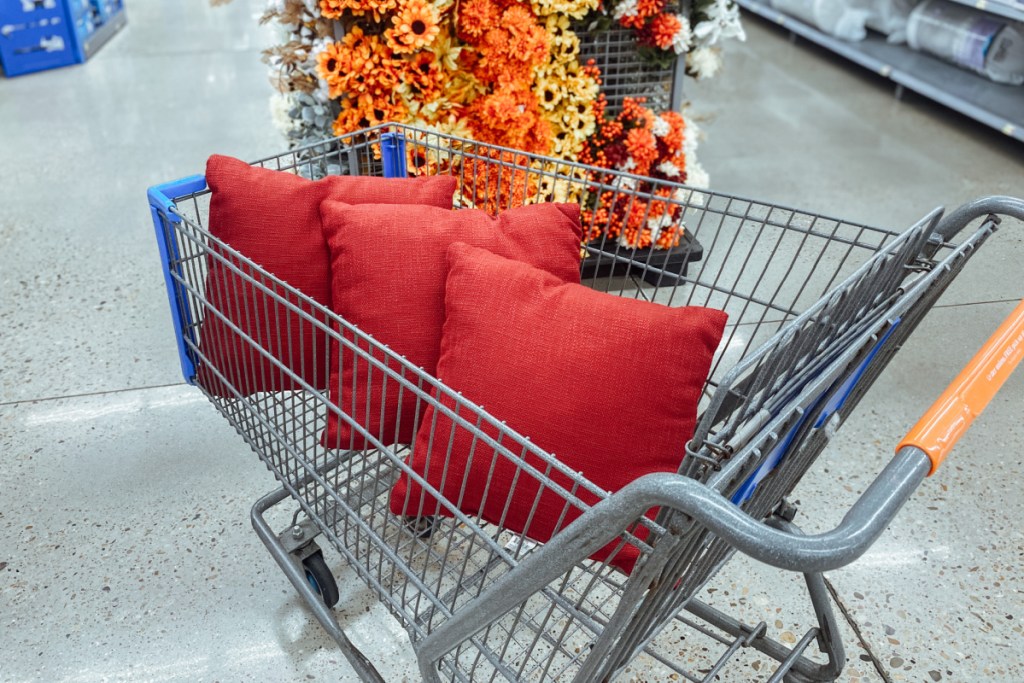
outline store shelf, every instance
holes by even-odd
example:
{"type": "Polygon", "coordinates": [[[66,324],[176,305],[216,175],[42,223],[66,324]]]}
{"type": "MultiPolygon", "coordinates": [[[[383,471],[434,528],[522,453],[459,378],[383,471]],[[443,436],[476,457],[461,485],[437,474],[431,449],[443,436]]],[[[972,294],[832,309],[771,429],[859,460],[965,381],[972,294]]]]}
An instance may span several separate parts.
{"type": "MultiPolygon", "coordinates": [[[[788,30],[904,87],[974,119],[1024,143],[1024,86],[1009,86],[994,83],[972,73],[919,52],[915,52],[905,45],[891,45],[880,35],[872,33],[862,42],[849,42],[837,39],[780,12],[757,0],[736,0],[741,7],[779,25],[788,30]]],[[[987,2],[986,8],[996,3],[987,2]]],[[[963,2],[975,6],[979,3],[963,2]]]]}
{"type": "Polygon", "coordinates": [[[107,42],[119,31],[126,25],[127,21],[126,14],[124,9],[120,9],[83,42],[83,51],[86,59],[91,58],[95,52],[107,42]]]}
{"type": "Polygon", "coordinates": [[[996,0],[951,0],[959,4],[971,7],[1018,21],[1024,22],[1024,3],[1020,2],[1000,2],[996,0]]]}

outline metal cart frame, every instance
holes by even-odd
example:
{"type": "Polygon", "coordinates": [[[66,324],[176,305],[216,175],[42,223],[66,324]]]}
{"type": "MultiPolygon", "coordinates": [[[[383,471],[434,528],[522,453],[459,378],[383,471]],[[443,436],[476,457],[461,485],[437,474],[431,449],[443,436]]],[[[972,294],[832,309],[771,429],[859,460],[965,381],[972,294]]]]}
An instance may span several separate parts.
{"type": "Polygon", "coordinates": [[[252,525],[284,572],[363,680],[384,680],[341,630],[330,608],[338,593],[314,538],[325,538],[409,632],[424,680],[612,680],[637,657],[689,681],[714,681],[741,648],[752,647],[779,662],[767,681],[834,681],[846,660],[821,573],[848,564],[866,551],[1024,355],[1024,304],[1015,312],[832,531],[809,537],[798,531],[788,495],[921,319],[1007,214],[1024,220],[1024,201],[1006,197],[986,198],[948,214],[936,209],[904,233],[898,233],[736,197],[658,182],[670,197],[639,193],[637,177],[517,152],[390,123],[256,162],[260,166],[315,177],[328,172],[399,177],[446,172],[461,178],[457,204],[489,195],[501,210],[507,184],[523,183],[526,200],[572,199],[596,210],[602,193],[613,192],[649,213],[657,202],[671,202],[690,234],[704,245],[704,259],[683,276],[660,269],[657,251],[644,256],[609,238],[586,245],[590,258],[629,265],[630,275],[584,281],[602,291],[675,305],[709,305],[727,310],[732,317],[704,391],[699,424],[678,472],[648,475],[612,494],[599,489],[500,421],[216,238],[205,223],[209,192],[201,175],[151,188],[149,194],[184,377],[192,384],[201,365],[224,382],[223,364],[247,354],[266,359],[305,390],[221,397],[198,385],[282,484],[252,507],[252,525]],[[259,294],[260,305],[300,317],[335,344],[345,344],[386,388],[415,394],[419,411],[432,406],[495,458],[505,459],[581,515],[544,544],[462,511],[406,465],[406,447],[388,445],[326,396],[327,376],[312,385],[236,326],[240,348],[218,349],[202,338],[202,321],[212,316],[233,324],[205,295],[205,275],[211,261],[232,272],[237,284],[259,294]],[[736,550],[771,566],[803,574],[818,623],[790,647],[770,638],[766,624],[748,626],[694,597],[736,550]],[[442,501],[449,519],[399,520],[387,510],[388,491],[402,472],[442,501]],[[718,647],[696,669],[683,666],[658,640],[669,624],[718,647]],[[330,451],[317,438],[328,413],[345,422],[376,448],[362,452],[330,451]],[[615,539],[639,547],[642,556],[629,577],[589,556],[615,539]],[[264,514],[288,498],[299,505],[291,525],[278,534],[264,514]],[[580,499],[584,491],[600,500],[592,506],[580,499]],[[965,227],[978,219],[978,225],[956,241],[965,227]]]}

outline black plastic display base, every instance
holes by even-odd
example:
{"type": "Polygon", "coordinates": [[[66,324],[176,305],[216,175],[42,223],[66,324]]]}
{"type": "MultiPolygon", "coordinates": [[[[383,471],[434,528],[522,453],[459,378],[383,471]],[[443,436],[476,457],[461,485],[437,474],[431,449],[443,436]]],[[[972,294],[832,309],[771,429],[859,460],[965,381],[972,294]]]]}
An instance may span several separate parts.
{"type": "Polygon", "coordinates": [[[703,248],[698,241],[685,232],[679,245],[668,250],[647,248],[633,250],[608,241],[601,249],[599,241],[591,242],[590,246],[601,250],[597,253],[590,252],[581,265],[581,276],[584,281],[589,278],[598,277],[623,276],[629,274],[640,276],[645,282],[655,285],[671,284],[674,280],[686,276],[689,263],[698,262],[703,259],[703,248]]]}

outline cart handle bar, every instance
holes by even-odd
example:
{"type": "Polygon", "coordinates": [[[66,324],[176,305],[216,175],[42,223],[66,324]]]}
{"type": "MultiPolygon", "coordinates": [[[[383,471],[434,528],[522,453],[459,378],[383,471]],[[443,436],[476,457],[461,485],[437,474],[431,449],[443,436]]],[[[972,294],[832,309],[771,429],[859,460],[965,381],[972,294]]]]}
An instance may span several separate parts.
{"type": "Polygon", "coordinates": [[[916,447],[927,454],[932,464],[929,475],[934,474],[958,440],[983,411],[1024,357],[1024,300],[1019,304],[899,444],[897,451],[908,446],[916,447]]]}

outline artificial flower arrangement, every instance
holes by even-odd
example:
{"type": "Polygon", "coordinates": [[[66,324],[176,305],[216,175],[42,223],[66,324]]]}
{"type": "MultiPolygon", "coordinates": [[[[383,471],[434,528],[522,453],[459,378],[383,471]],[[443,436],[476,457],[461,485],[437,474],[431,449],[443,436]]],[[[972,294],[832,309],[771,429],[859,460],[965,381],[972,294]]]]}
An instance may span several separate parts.
{"type": "MultiPolygon", "coordinates": [[[[686,14],[669,9],[668,0],[553,0],[271,0],[263,21],[277,21],[285,30],[284,42],[264,53],[280,95],[274,101],[275,118],[293,145],[317,141],[330,133],[341,135],[384,122],[404,122],[425,130],[654,178],[696,184],[706,179],[695,159],[697,128],[677,112],[656,113],[644,107],[642,100],[629,100],[615,117],[609,116],[601,90],[601,72],[594,63],[580,63],[580,26],[589,33],[617,24],[635,31],[639,54],[652,62],[684,55],[688,75],[707,78],[718,70],[718,42],[725,37],[744,38],[732,0],[697,0],[686,14]]],[[[469,203],[491,210],[535,201],[582,200],[577,190],[560,192],[547,175],[505,174],[498,198],[486,192],[476,196],[470,188],[497,186],[486,178],[500,166],[486,159],[454,170],[463,179],[463,195],[469,203]]],[[[682,228],[675,213],[653,204],[643,222],[612,193],[601,194],[599,213],[610,218],[607,234],[627,246],[669,248],[679,243],[682,228]]],[[[508,153],[498,162],[518,164],[526,159],[508,153]]],[[[570,175],[580,174],[576,167],[565,166],[570,175]]]]}
{"type": "Polygon", "coordinates": [[[642,100],[625,99],[621,112],[614,118],[604,118],[605,101],[602,96],[594,105],[597,118],[601,121],[596,132],[587,142],[580,156],[581,163],[626,172],[643,178],[635,180],[628,177],[620,177],[617,188],[602,191],[596,209],[583,208],[583,224],[592,226],[585,240],[593,241],[605,236],[627,247],[668,249],[679,245],[683,236],[682,204],[664,201],[673,197],[674,188],[654,181],[662,180],[683,184],[687,179],[687,136],[686,121],[680,113],[668,111],[658,115],[644,106],[642,100]],[[635,201],[632,195],[622,190],[635,191],[654,198],[647,202],[635,201]]]}

